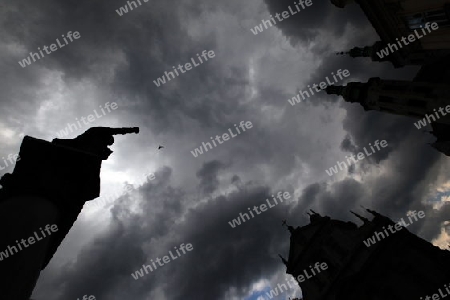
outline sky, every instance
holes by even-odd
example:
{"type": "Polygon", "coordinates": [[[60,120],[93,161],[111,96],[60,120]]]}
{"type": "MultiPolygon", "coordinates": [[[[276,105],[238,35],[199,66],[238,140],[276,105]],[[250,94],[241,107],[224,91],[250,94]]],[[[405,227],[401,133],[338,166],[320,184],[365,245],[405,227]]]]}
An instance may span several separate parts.
{"type": "MultiPolygon", "coordinates": [[[[364,214],[361,204],[397,220],[412,210],[423,210],[427,216],[407,229],[435,245],[445,248],[450,240],[448,222],[450,194],[449,160],[427,144],[435,139],[423,130],[417,130],[410,118],[366,111],[358,104],[346,103],[342,98],[320,92],[293,106],[287,101],[309,85],[318,83],[334,72],[347,69],[351,75],[337,84],[367,80],[372,77],[411,80],[418,70],[415,66],[395,70],[390,64],[339,56],[335,52],[373,44],[379,38],[357,4],[341,9],[334,6],[328,0],[313,0],[312,5],[255,35],[250,30],[275,13],[284,11],[294,2],[285,0],[210,1],[204,0],[151,0],[120,16],[116,11],[127,3],[122,0],[96,0],[38,1],[4,0],[0,6],[0,106],[0,157],[16,154],[25,135],[50,141],[68,125],[96,111],[100,115],[87,125],[79,126],[65,137],[74,138],[92,126],[140,127],[140,133],[116,137],[112,155],[101,167],[101,198],[88,202],[50,264],[42,273],[33,294],[35,300],[77,299],[92,294],[98,299],[174,300],[183,299],[267,299],[266,292],[290,278],[278,255],[288,256],[290,234],[281,224],[284,219],[294,227],[310,223],[306,211],[310,209],[333,218],[358,223],[349,210],[364,214]],[[325,171],[377,140],[386,140],[389,145],[349,168],[330,177],[325,171]],[[157,257],[161,257],[182,243],[192,245],[194,249],[137,280],[130,275],[157,257]],[[228,223],[252,206],[262,204],[280,191],[289,193],[292,197],[234,228],[228,223]],[[252,128],[196,157],[190,152],[212,137],[226,133],[242,121],[251,121],[252,128]],[[70,31],[79,33],[80,37],[25,67],[17,63],[45,45],[49,46],[70,31]],[[205,50],[214,52],[215,56],[158,87],[154,81],[179,64],[189,63],[205,50]],[[117,109],[99,113],[109,103],[117,103],[117,109]]],[[[300,288],[295,287],[273,299],[279,300],[301,295],[300,288]]],[[[2,161],[0,175],[14,170],[2,161]]]]}

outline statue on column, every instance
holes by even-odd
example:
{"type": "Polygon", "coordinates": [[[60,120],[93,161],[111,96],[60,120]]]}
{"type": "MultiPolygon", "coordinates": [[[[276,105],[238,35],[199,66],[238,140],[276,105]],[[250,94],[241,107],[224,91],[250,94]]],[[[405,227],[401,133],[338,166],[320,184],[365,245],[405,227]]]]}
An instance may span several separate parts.
{"type": "Polygon", "coordinates": [[[102,161],[108,159],[112,152],[108,147],[114,143],[114,135],[135,133],[139,133],[139,127],[127,128],[94,127],[73,139],[55,139],[51,142],[34,138],[26,135],[22,142],[17,162],[12,174],[5,174],[0,180],[0,245],[0,298],[6,300],[29,300],[41,270],[45,268],[77,218],[82,209],[85,202],[97,198],[100,193],[100,171],[102,161]]]}

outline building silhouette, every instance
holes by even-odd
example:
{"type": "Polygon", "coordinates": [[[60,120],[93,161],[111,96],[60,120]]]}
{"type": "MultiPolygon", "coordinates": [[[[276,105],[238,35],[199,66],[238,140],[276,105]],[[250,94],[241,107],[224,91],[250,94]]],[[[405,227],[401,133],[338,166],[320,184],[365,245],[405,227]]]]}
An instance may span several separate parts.
{"type": "Polygon", "coordinates": [[[375,110],[393,114],[409,116],[423,121],[432,126],[432,134],[438,139],[431,145],[439,151],[450,157],[450,130],[448,113],[445,109],[450,103],[450,2],[442,0],[428,1],[407,0],[403,1],[381,0],[330,0],[335,6],[343,8],[355,1],[359,5],[380,37],[379,41],[370,46],[356,47],[348,51],[337,54],[348,55],[354,58],[363,57],[370,58],[374,63],[389,61],[394,67],[398,68],[408,65],[417,65],[422,67],[412,81],[389,80],[377,78],[372,78],[366,83],[353,82],[344,87],[334,86],[327,87],[327,93],[342,96],[346,101],[359,103],[367,110],[375,110]],[[401,42],[402,38],[412,35],[417,37],[416,32],[422,37],[407,45],[401,42]],[[430,28],[432,22],[438,23],[439,29],[432,31],[426,31],[425,27],[430,28]],[[388,55],[383,54],[382,50],[389,51],[388,55]],[[423,34],[423,29],[428,34],[423,34]]]}
{"type": "Polygon", "coordinates": [[[94,127],[73,139],[55,139],[51,142],[25,136],[20,147],[20,159],[17,163],[12,174],[5,174],[0,180],[0,237],[0,252],[0,287],[0,300],[28,300],[31,295],[40,273],[48,264],[76,220],[86,201],[92,200],[98,197],[100,192],[100,173],[102,161],[107,159],[112,152],[108,147],[114,143],[113,135],[139,132],[139,128],[120,128],[94,127]],[[18,247],[18,240],[25,238],[32,237],[47,225],[56,225],[58,229],[56,233],[34,242],[25,248],[18,247]]]}
{"type": "Polygon", "coordinates": [[[429,123],[434,122],[450,125],[450,111],[445,113],[445,106],[450,104],[450,85],[411,81],[391,80],[383,80],[379,78],[372,78],[366,83],[354,82],[348,83],[346,87],[330,86],[327,92],[330,94],[336,94],[342,96],[346,102],[358,103],[366,110],[374,110],[419,118],[427,118],[429,123]],[[439,108],[444,111],[445,115],[439,113],[439,108]]]}
{"type": "Polygon", "coordinates": [[[450,54],[450,2],[446,0],[435,0],[431,1],[409,0],[400,1],[388,0],[331,0],[331,3],[340,8],[345,8],[346,6],[356,2],[360,7],[380,37],[381,40],[370,46],[363,48],[354,47],[349,53],[352,57],[370,57],[375,61],[389,61],[396,67],[401,67],[407,65],[425,65],[435,62],[441,58],[450,54]],[[420,38],[420,42],[413,42],[400,46],[397,41],[414,33],[414,30],[418,30],[418,33],[423,33],[420,29],[425,27],[428,22],[431,23],[436,22],[440,28],[427,34],[420,38]],[[384,59],[380,59],[374,53],[387,46],[388,44],[396,45],[396,50],[390,55],[384,59]]]}
{"type": "Polygon", "coordinates": [[[389,235],[385,233],[389,225],[395,224],[391,219],[371,210],[366,210],[374,216],[372,220],[354,213],[364,224],[358,227],[354,222],[346,222],[332,219],[314,212],[310,216],[310,223],[302,227],[287,226],[290,233],[290,246],[288,259],[282,259],[287,268],[286,273],[295,277],[302,290],[304,300],[383,300],[390,299],[405,300],[418,299],[433,294],[450,282],[450,255],[449,251],[440,249],[411,233],[405,228],[389,235]],[[310,268],[317,263],[327,263],[327,269],[308,279],[299,282],[299,277],[306,269],[311,275],[310,268]],[[376,235],[379,239],[373,245],[368,246],[363,242],[376,235]],[[379,237],[384,232],[384,238],[379,237]]]}

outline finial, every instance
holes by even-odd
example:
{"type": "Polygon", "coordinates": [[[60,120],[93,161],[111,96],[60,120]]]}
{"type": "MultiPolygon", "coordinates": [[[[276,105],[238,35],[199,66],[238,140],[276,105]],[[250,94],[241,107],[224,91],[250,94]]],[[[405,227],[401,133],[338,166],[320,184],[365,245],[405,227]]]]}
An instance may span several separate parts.
{"type": "Polygon", "coordinates": [[[311,209],[309,210],[313,213],[311,214],[308,213],[308,214],[310,217],[310,222],[313,223],[318,221],[322,219],[322,216],[313,210],[311,209]]]}
{"type": "Polygon", "coordinates": [[[375,216],[381,216],[379,213],[373,210],[366,208],[363,207],[364,209],[370,213],[375,216]]]}
{"type": "Polygon", "coordinates": [[[288,262],[285,258],[284,260],[283,256],[280,254],[277,255],[281,258],[282,262],[286,265],[286,268],[288,266],[288,262]]]}
{"type": "Polygon", "coordinates": [[[294,228],[293,227],[288,225],[286,221],[287,220],[283,220],[282,222],[282,226],[286,226],[288,230],[289,230],[291,234],[294,232],[294,228]]]}
{"type": "Polygon", "coordinates": [[[365,223],[368,223],[369,221],[368,219],[362,216],[361,216],[358,214],[350,210],[350,212],[365,223]]]}

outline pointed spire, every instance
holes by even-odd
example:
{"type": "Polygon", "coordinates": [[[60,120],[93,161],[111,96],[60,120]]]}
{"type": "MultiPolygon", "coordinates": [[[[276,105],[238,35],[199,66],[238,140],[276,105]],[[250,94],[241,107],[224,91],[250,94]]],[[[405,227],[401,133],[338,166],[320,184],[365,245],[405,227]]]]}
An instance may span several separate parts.
{"type": "Polygon", "coordinates": [[[310,210],[312,213],[313,214],[307,213],[310,217],[310,222],[312,223],[318,221],[322,219],[322,216],[313,210],[311,208],[310,210]]]}
{"type": "Polygon", "coordinates": [[[354,47],[348,51],[346,51],[336,52],[336,55],[347,55],[353,58],[362,57],[368,57],[372,58],[373,61],[374,59],[374,54],[379,50],[382,45],[382,43],[380,42],[376,42],[375,44],[371,46],[359,47],[354,47]]]}
{"type": "Polygon", "coordinates": [[[340,52],[339,52],[334,53],[338,56],[343,56],[347,54],[349,54],[349,52],[347,51],[342,51],[340,52]]]}
{"type": "Polygon", "coordinates": [[[365,210],[372,214],[372,215],[376,216],[380,216],[382,215],[377,212],[373,210],[365,208],[365,210]]]}
{"type": "Polygon", "coordinates": [[[286,226],[290,232],[292,235],[294,231],[294,228],[293,227],[288,225],[286,221],[287,220],[283,220],[282,222],[282,226],[286,226]]]}
{"type": "Polygon", "coordinates": [[[349,55],[350,56],[354,58],[359,57],[371,57],[372,55],[372,47],[368,46],[367,46],[363,48],[357,47],[352,48],[348,53],[349,55]]]}
{"type": "Polygon", "coordinates": [[[285,260],[281,254],[278,254],[278,255],[281,259],[283,263],[284,263],[287,268],[288,265],[288,261],[286,259],[285,260]]]}
{"type": "Polygon", "coordinates": [[[344,56],[347,55],[353,58],[360,57],[366,57],[370,56],[368,52],[369,51],[363,51],[366,49],[364,48],[355,47],[348,51],[346,51],[336,52],[336,55],[344,56]]]}
{"type": "Polygon", "coordinates": [[[367,101],[368,97],[371,93],[370,89],[374,86],[375,90],[380,83],[377,78],[371,78],[367,83],[357,82],[350,82],[345,85],[347,86],[330,85],[326,87],[326,93],[329,94],[341,96],[346,102],[353,103],[358,103],[363,106],[365,110],[374,109],[367,105],[367,101]]]}
{"type": "Polygon", "coordinates": [[[350,212],[358,218],[364,222],[362,223],[369,223],[369,220],[366,218],[362,216],[361,216],[358,214],[350,210],[350,212]]]}

